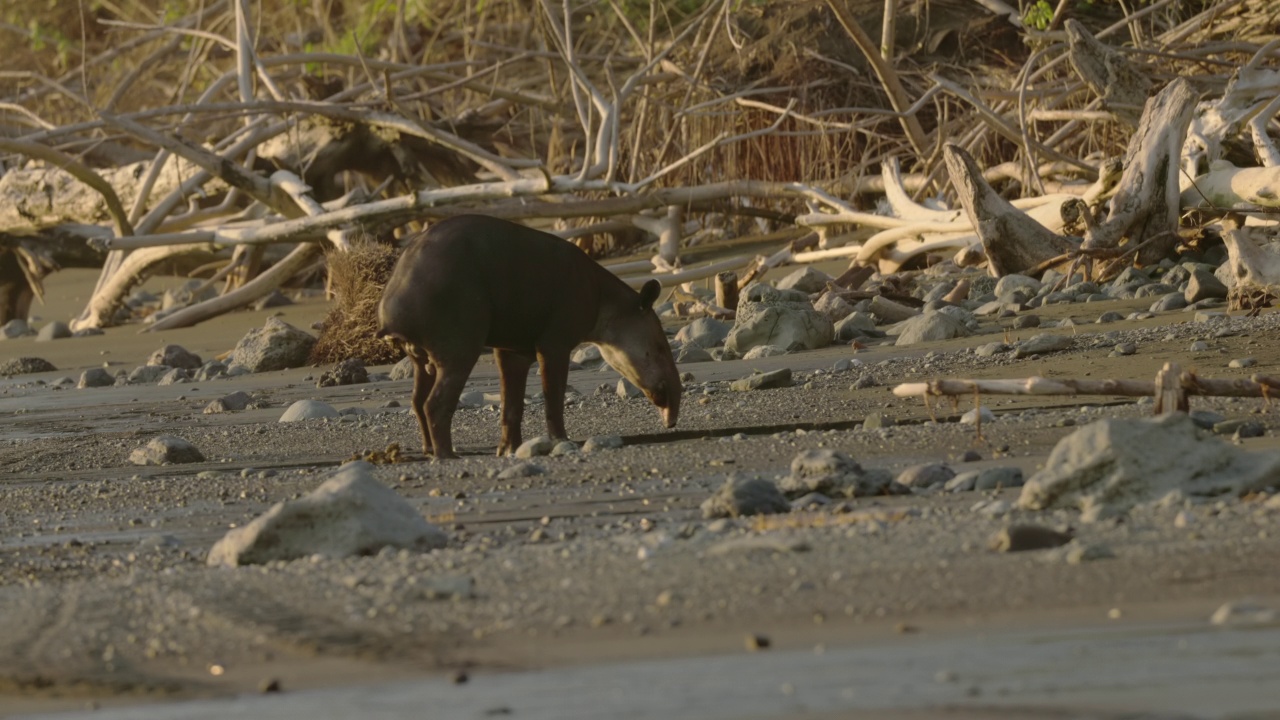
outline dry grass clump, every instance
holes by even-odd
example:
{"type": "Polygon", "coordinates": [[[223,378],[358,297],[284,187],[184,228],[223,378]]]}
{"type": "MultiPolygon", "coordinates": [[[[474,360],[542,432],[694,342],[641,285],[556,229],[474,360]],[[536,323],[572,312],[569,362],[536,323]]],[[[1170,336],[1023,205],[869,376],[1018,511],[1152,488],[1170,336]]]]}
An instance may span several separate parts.
{"type": "Polygon", "coordinates": [[[335,296],[332,307],[325,319],[323,328],[310,356],[310,361],[315,364],[335,363],[351,358],[358,358],[370,365],[393,363],[405,356],[400,346],[376,338],[378,303],[399,254],[395,247],[375,242],[359,242],[348,252],[332,250],[326,255],[331,288],[335,296]]]}

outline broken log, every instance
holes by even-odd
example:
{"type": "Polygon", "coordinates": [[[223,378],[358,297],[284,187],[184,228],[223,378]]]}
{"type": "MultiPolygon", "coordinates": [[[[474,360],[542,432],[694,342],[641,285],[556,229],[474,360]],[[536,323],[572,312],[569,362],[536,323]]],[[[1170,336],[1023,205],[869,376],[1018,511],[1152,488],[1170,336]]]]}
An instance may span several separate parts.
{"type": "Polygon", "coordinates": [[[1084,250],[1117,248],[1124,237],[1135,245],[1160,237],[1138,251],[1135,261],[1139,266],[1155,264],[1168,255],[1178,242],[1180,204],[1179,159],[1193,111],[1197,94],[1187,80],[1178,77],[1147,103],[1136,131],[1127,149],[1121,180],[1111,201],[1107,218],[1080,247],[1084,250]]]}
{"type": "Polygon", "coordinates": [[[954,187],[970,221],[978,234],[990,265],[992,275],[999,276],[1017,273],[1078,249],[1076,243],[1049,230],[1020,211],[1003,198],[986,182],[973,158],[960,146],[948,143],[944,148],[945,161],[954,187]]]}
{"type": "Polygon", "coordinates": [[[1247,379],[1216,379],[1199,377],[1195,372],[1182,371],[1176,363],[1166,363],[1154,381],[1115,379],[1050,379],[1039,377],[1016,379],[936,379],[931,381],[900,384],[892,389],[896,397],[971,396],[976,394],[1011,395],[1096,395],[1134,397],[1153,397],[1157,414],[1187,409],[1186,396],[1247,397],[1269,398],[1280,395],[1280,378],[1254,375],[1247,379]]]}
{"type": "Polygon", "coordinates": [[[731,271],[719,272],[715,277],[715,291],[716,305],[721,308],[732,309],[737,308],[739,296],[738,276],[736,272],[731,271]]]}

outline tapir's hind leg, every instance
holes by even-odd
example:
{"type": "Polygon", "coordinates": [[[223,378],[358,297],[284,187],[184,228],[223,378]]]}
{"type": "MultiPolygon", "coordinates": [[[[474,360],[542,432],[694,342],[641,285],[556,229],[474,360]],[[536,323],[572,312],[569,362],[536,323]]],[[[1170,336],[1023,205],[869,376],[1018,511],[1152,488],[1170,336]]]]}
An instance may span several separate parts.
{"type": "Polygon", "coordinates": [[[433,447],[426,415],[426,405],[428,397],[435,383],[436,377],[435,369],[425,355],[411,356],[415,368],[413,390],[411,400],[412,410],[418,422],[421,434],[424,454],[429,456],[433,454],[433,447]]]}
{"type": "Polygon", "coordinates": [[[540,364],[548,433],[552,439],[561,440],[567,439],[564,423],[564,406],[570,357],[568,351],[550,350],[539,350],[538,357],[540,364]]]}
{"type": "Polygon", "coordinates": [[[501,385],[501,416],[502,434],[496,455],[501,456],[514,452],[522,442],[522,423],[525,401],[525,391],[528,373],[534,359],[532,356],[510,350],[494,349],[494,356],[499,369],[501,385]]]}
{"type": "Polygon", "coordinates": [[[458,458],[453,449],[451,434],[451,422],[466,382],[478,358],[480,350],[472,352],[458,352],[443,357],[432,353],[431,358],[436,377],[426,401],[426,415],[431,439],[437,459],[458,458]]]}

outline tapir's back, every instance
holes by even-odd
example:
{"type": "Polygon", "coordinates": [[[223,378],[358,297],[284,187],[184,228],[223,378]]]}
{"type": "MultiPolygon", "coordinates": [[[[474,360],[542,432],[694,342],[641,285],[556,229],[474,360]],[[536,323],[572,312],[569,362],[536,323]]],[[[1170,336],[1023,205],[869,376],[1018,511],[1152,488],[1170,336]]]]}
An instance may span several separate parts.
{"type": "Polygon", "coordinates": [[[411,241],[396,266],[384,292],[379,313],[384,333],[424,345],[442,340],[444,335],[468,335],[467,330],[485,329],[485,345],[529,351],[550,334],[578,340],[595,325],[599,281],[607,273],[571,242],[512,222],[486,216],[466,215],[440,221],[411,241]]]}

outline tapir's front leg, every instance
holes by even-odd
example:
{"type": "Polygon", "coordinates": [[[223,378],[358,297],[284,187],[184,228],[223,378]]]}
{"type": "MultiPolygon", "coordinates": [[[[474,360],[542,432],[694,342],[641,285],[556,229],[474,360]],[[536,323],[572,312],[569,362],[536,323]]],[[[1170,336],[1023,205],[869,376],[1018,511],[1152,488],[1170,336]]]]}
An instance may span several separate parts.
{"type": "Polygon", "coordinates": [[[458,355],[447,357],[432,356],[432,363],[436,372],[435,382],[426,401],[426,413],[431,439],[437,459],[453,459],[458,457],[454,451],[451,436],[451,422],[466,382],[478,358],[478,349],[474,354],[458,355]]]}
{"type": "Polygon", "coordinates": [[[564,408],[568,369],[570,360],[569,352],[554,350],[540,350],[538,356],[541,368],[541,375],[548,432],[551,439],[562,440],[568,439],[564,424],[564,408]]]}
{"type": "Polygon", "coordinates": [[[434,453],[426,413],[426,407],[427,399],[435,383],[436,376],[435,369],[425,356],[410,356],[414,364],[414,384],[411,399],[412,410],[418,422],[421,434],[424,454],[430,456],[434,453]]]}
{"type": "Polygon", "coordinates": [[[494,349],[494,356],[499,369],[501,388],[501,441],[497,450],[498,457],[514,452],[522,442],[522,423],[525,401],[525,392],[528,373],[534,358],[528,355],[509,350],[494,349]]]}

